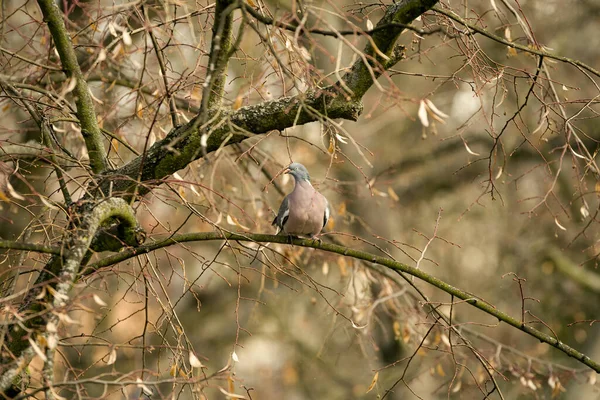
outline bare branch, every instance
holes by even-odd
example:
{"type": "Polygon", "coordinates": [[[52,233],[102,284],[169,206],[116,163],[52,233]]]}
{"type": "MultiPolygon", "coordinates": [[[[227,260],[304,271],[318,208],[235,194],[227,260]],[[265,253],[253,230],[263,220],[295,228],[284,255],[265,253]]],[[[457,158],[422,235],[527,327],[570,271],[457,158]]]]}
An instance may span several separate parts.
{"type": "Polygon", "coordinates": [[[308,247],[330,252],[380,265],[416,277],[449,294],[463,300],[470,305],[530,335],[535,338],[556,348],[567,355],[577,360],[595,371],[600,373],[600,364],[584,354],[560,341],[557,337],[544,333],[499,310],[495,307],[474,295],[449,284],[427,273],[421,269],[384,257],[339,245],[326,243],[310,239],[291,239],[285,236],[247,233],[243,234],[216,232],[198,232],[196,233],[175,235],[163,241],[124,251],[120,253],[106,258],[88,266],[92,270],[112,265],[138,255],[147,253],[160,248],[186,242],[216,240],[241,241],[290,244],[294,246],[308,247]]]}
{"type": "MultiPolygon", "coordinates": [[[[41,284],[46,278],[48,273],[57,277],[57,282],[53,283],[54,291],[52,310],[58,310],[62,308],[61,304],[67,296],[76,278],[83,260],[99,228],[109,219],[116,218],[126,227],[134,229],[138,226],[133,210],[124,200],[117,198],[111,198],[100,202],[95,205],[91,203],[85,203],[74,208],[74,217],[73,229],[69,231],[64,240],[64,248],[61,249],[60,254],[52,258],[45,269],[46,274],[40,274],[41,284]]],[[[11,385],[14,378],[19,372],[22,363],[26,364],[39,351],[35,351],[35,346],[41,349],[46,346],[35,339],[35,343],[24,341],[23,337],[27,333],[27,329],[21,329],[16,332],[12,332],[12,339],[7,346],[13,356],[17,361],[17,365],[4,372],[0,378],[0,391],[4,391],[11,385]]],[[[57,342],[57,334],[55,329],[49,329],[45,335],[45,343],[50,347],[57,342]]],[[[33,291],[23,303],[22,308],[31,308],[36,312],[37,304],[33,298],[33,291]]],[[[50,316],[47,324],[57,327],[59,322],[59,312],[53,312],[50,316]]],[[[42,322],[40,318],[27,320],[26,327],[29,328],[42,322]]],[[[52,382],[51,376],[47,378],[52,382]]],[[[46,394],[52,396],[51,392],[46,394]]]]}
{"type": "Polygon", "coordinates": [[[578,60],[553,54],[543,50],[544,49],[539,49],[532,46],[527,46],[512,42],[505,39],[475,25],[468,23],[467,21],[453,13],[449,12],[438,7],[433,7],[432,10],[449,18],[482,35],[507,46],[513,48],[529,53],[577,66],[586,70],[599,77],[600,77],[600,71],[578,60]]]}

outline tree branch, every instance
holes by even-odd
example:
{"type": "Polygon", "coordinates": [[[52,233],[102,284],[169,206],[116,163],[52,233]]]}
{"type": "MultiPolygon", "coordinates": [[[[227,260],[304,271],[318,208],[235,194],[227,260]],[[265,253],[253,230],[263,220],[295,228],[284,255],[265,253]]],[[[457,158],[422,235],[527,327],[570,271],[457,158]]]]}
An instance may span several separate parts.
{"type": "Polygon", "coordinates": [[[88,152],[90,160],[90,165],[93,172],[98,173],[104,171],[107,167],[106,152],[104,147],[102,135],[99,127],[93,103],[86,80],[85,80],[78,62],[72,43],[65,26],[62,13],[58,8],[57,4],[52,0],[38,0],[38,3],[44,16],[44,20],[47,24],[53,39],[67,77],[71,79],[75,79],[76,84],[74,89],[75,101],[77,109],[76,113],[81,125],[81,130],[88,152]]]}
{"type": "Polygon", "coordinates": [[[600,71],[578,60],[553,54],[536,48],[537,47],[521,45],[507,40],[499,36],[493,34],[481,28],[469,23],[462,18],[450,12],[441,9],[437,7],[433,7],[432,10],[449,18],[457,22],[473,31],[478,33],[488,38],[512,48],[518,49],[525,52],[570,64],[580,67],[599,77],[600,77],[600,71]]]}
{"type": "MultiPolygon", "coordinates": [[[[339,89],[334,85],[323,90],[314,91],[301,95],[279,99],[261,104],[243,107],[234,111],[221,111],[219,115],[220,123],[212,126],[206,145],[207,153],[215,152],[227,139],[227,145],[238,143],[255,134],[263,134],[273,130],[283,130],[290,127],[316,121],[324,115],[332,119],[338,118],[357,120],[363,105],[357,101],[348,101],[339,94],[339,89]],[[317,114],[309,110],[317,110],[317,114]]],[[[122,167],[108,174],[100,181],[100,189],[107,194],[112,183],[113,193],[131,192],[136,183],[135,181],[141,168],[142,172],[140,176],[141,182],[153,183],[185,167],[191,162],[203,156],[199,150],[201,146],[201,134],[193,127],[194,119],[188,123],[170,132],[167,137],[153,145],[148,151],[144,162],[141,156],[122,167]]],[[[142,196],[152,188],[141,186],[138,191],[142,196]]]]}
{"type": "MultiPolygon", "coordinates": [[[[432,7],[438,0],[404,0],[390,6],[379,23],[365,49],[367,64],[361,59],[355,62],[350,71],[342,78],[345,83],[337,83],[321,90],[315,90],[292,97],[288,97],[241,108],[235,111],[225,110],[211,111],[203,123],[199,124],[204,107],[201,108],[199,116],[188,123],[170,132],[166,138],[154,144],[145,155],[135,159],[128,164],[106,175],[99,187],[103,193],[107,193],[111,184],[114,193],[133,193],[138,178],[145,183],[159,182],[163,178],[183,168],[193,161],[223,146],[238,143],[252,135],[263,134],[273,130],[283,130],[290,127],[320,120],[325,116],[330,119],[340,118],[356,121],[362,110],[360,99],[371,86],[384,69],[392,66],[390,58],[396,61],[400,59],[395,42],[408,23],[432,7]],[[354,95],[350,98],[346,98],[343,87],[349,88],[354,95]],[[386,25],[389,29],[378,29],[386,25]],[[384,54],[387,58],[382,57],[379,53],[384,54]],[[206,151],[198,151],[204,147],[206,151]]],[[[138,193],[142,195],[148,192],[151,187],[140,187],[138,193]]],[[[215,88],[222,91],[221,82],[215,88]]],[[[229,8],[236,4],[227,2],[229,8]]]]}
{"type": "Polygon", "coordinates": [[[56,254],[54,255],[60,254],[61,250],[59,247],[47,246],[30,243],[26,243],[18,241],[0,240],[0,249],[19,250],[39,252],[39,253],[56,254]]]}
{"type": "MultiPolygon", "coordinates": [[[[46,266],[36,282],[37,286],[41,288],[44,283],[48,283],[53,289],[52,303],[50,309],[50,315],[46,324],[45,340],[40,340],[30,335],[28,340],[24,340],[25,335],[34,328],[40,328],[45,322],[41,316],[27,320],[19,330],[10,332],[11,340],[7,341],[7,347],[16,362],[0,375],[0,392],[6,390],[12,383],[16,376],[35,354],[39,354],[47,346],[48,354],[53,353],[54,347],[58,341],[56,329],[58,325],[60,310],[76,278],[83,260],[99,228],[113,219],[117,219],[125,227],[138,227],[134,211],[123,199],[111,198],[95,204],[85,203],[79,205],[73,209],[73,229],[68,229],[68,234],[63,241],[64,245],[60,255],[54,256],[46,266]],[[56,277],[55,284],[50,284],[47,280],[47,276],[56,277]]],[[[39,311],[44,307],[48,306],[49,300],[43,304],[36,301],[36,297],[31,290],[19,311],[39,311]]],[[[46,355],[48,366],[45,370],[46,377],[51,384],[51,363],[50,356],[46,355]]],[[[7,365],[7,358],[3,357],[2,364],[7,365]]],[[[46,396],[52,396],[51,392],[46,396]]]]}
{"type": "Polygon", "coordinates": [[[388,57],[393,56],[395,44],[400,34],[404,31],[407,24],[433,7],[439,1],[435,0],[404,0],[389,6],[381,20],[377,24],[372,35],[372,40],[367,43],[364,53],[369,61],[369,65],[365,64],[360,58],[356,61],[349,72],[342,78],[350,89],[352,89],[354,99],[360,99],[373,84],[373,80],[369,68],[376,67],[372,69],[376,78],[380,76],[383,70],[392,66],[388,64],[386,59],[379,54],[380,52],[388,57]],[[387,29],[380,28],[387,25],[387,29]]]}
{"type": "Polygon", "coordinates": [[[107,257],[96,263],[89,265],[87,273],[96,269],[112,265],[138,255],[147,253],[160,248],[185,242],[218,240],[243,241],[290,244],[294,246],[308,247],[330,252],[380,265],[418,278],[445,292],[462,300],[474,307],[526,333],[535,338],[556,348],[565,354],[577,360],[595,371],[600,373],[600,364],[584,354],[565,344],[556,337],[544,333],[497,309],[492,305],[482,300],[476,296],[451,285],[427,273],[422,270],[394,260],[363,251],[353,249],[340,245],[325,243],[310,239],[291,239],[287,236],[275,235],[246,233],[242,234],[215,232],[199,232],[173,236],[163,241],[127,250],[113,256],[107,257]]]}

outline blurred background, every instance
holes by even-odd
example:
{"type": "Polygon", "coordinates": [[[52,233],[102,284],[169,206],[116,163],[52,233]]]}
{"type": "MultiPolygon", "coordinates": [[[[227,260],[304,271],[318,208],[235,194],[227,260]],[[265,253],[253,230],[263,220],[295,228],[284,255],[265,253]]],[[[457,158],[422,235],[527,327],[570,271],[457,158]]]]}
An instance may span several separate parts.
{"type": "MultiPolygon", "coordinates": [[[[600,358],[597,323],[600,280],[598,273],[598,117],[599,77],[586,69],[545,57],[542,68],[538,57],[479,34],[433,10],[412,23],[420,32],[406,30],[397,41],[405,47],[405,58],[384,74],[363,98],[364,110],[358,122],[326,120],[254,137],[218,151],[178,172],[134,205],[151,242],[176,233],[223,230],[274,234],[271,222],[284,195],[293,189],[291,178],[277,175],[292,160],[308,167],[314,186],[330,200],[334,216],[321,239],[390,257],[423,270],[554,336],[596,360],[600,358]]],[[[463,303],[433,287],[353,259],[296,246],[272,244],[266,249],[252,243],[192,242],[166,248],[83,276],[72,292],[71,321],[63,321],[57,377],[67,382],[88,381],[63,387],[60,395],[103,398],[247,398],[258,399],[441,398],[482,399],[494,386],[473,349],[496,369],[495,379],[505,398],[599,398],[595,373],[544,344],[463,303]],[[432,307],[449,316],[471,345],[466,345],[436,318],[432,307]],[[131,382],[106,385],[92,380],[131,382]],[[160,384],[135,384],[138,378],[160,384]]],[[[167,96],[175,97],[180,121],[190,120],[200,103],[214,19],[213,2],[103,1],[60,2],[69,17],[69,30],[96,103],[99,120],[106,132],[113,167],[124,165],[172,128],[167,96]],[[150,25],[165,59],[167,90],[149,33],[150,25]]],[[[242,37],[229,65],[224,106],[234,109],[315,89],[335,83],[358,58],[366,43],[363,35],[344,35],[344,39],[267,26],[236,10],[234,34],[242,37]]],[[[86,153],[69,105],[70,91],[36,2],[3,2],[0,63],[3,88],[8,81],[53,122],[57,142],[72,153],[60,159],[76,199],[84,194],[86,153]]],[[[600,65],[599,4],[593,1],[490,0],[482,2],[446,1],[437,7],[503,40],[546,51],[593,66],[600,65]]],[[[64,215],[46,205],[45,199],[62,201],[48,153],[26,156],[41,147],[38,129],[19,100],[2,92],[0,138],[5,162],[20,169],[9,181],[23,200],[2,202],[2,238],[58,245],[66,225],[64,215]]],[[[250,6],[279,21],[327,30],[363,32],[378,22],[389,2],[317,1],[247,1],[250,6]]],[[[31,253],[22,259],[7,253],[4,264],[16,291],[26,287],[47,259],[31,253]]],[[[37,359],[32,365],[32,381],[41,364],[37,359]]],[[[96,254],[91,265],[108,254],[96,254]]]]}

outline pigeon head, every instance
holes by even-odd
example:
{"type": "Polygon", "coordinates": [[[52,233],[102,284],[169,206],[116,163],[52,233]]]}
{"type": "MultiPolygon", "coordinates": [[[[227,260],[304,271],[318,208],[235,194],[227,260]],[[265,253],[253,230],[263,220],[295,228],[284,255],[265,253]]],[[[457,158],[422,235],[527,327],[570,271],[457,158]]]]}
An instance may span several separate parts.
{"type": "Polygon", "coordinates": [[[304,180],[306,181],[310,181],[310,177],[308,172],[307,170],[302,164],[298,163],[292,163],[286,168],[285,173],[287,173],[291,175],[295,178],[296,181],[300,181],[304,180]]]}

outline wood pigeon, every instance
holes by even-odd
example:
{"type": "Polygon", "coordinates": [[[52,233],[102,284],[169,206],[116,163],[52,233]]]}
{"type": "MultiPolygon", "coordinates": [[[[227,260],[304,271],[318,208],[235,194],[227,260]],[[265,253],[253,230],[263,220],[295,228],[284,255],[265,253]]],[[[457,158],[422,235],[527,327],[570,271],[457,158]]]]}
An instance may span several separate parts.
{"type": "Polygon", "coordinates": [[[294,190],[285,197],[272,224],[278,227],[278,234],[284,233],[291,236],[306,236],[314,239],[322,230],[327,223],[330,216],[330,210],[328,201],[323,195],[316,191],[310,182],[310,177],[306,168],[301,163],[292,163],[283,171],[294,176],[295,184],[294,190]]]}

